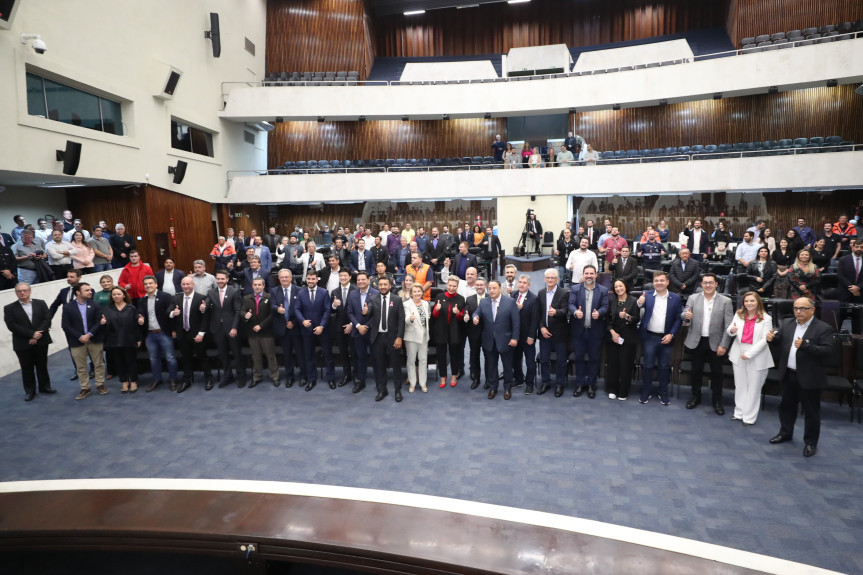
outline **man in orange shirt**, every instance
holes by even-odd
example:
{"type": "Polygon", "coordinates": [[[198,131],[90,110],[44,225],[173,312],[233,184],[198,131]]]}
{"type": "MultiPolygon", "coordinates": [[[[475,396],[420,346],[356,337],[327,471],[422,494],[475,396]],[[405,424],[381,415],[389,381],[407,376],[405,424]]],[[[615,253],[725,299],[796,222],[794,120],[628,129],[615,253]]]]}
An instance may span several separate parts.
{"type": "Polygon", "coordinates": [[[215,263],[215,270],[217,271],[221,269],[228,270],[228,262],[234,262],[236,259],[236,253],[232,244],[228,243],[223,235],[218,237],[218,242],[212,249],[210,254],[215,263]]]}
{"type": "Polygon", "coordinates": [[[415,285],[421,286],[424,292],[423,299],[427,301],[431,301],[431,294],[430,289],[434,284],[434,272],[428,264],[423,263],[422,256],[418,251],[411,254],[411,264],[407,265],[405,269],[406,273],[414,275],[415,279],[415,285]]]}
{"type": "Polygon", "coordinates": [[[137,250],[133,250],[129,252],[129,263],[124,266],[122,271],[118,280],[118,285],[126,290],[132,300],[134,301],[144,296],[145,292],[143,285],[143,281],[144,277],[154,275],[150,266],[140,261],[140,256],[137,250]]]}
{"type": "Polygon", "coordinates": [[[850,251],[851,247],[851,243],[857,236],[857,231],[853,223],[849,223],[847,214],[841,214],[839,217],[839,221],[834,224],[832,232],[839,237],[840,250],[850,251]]]}

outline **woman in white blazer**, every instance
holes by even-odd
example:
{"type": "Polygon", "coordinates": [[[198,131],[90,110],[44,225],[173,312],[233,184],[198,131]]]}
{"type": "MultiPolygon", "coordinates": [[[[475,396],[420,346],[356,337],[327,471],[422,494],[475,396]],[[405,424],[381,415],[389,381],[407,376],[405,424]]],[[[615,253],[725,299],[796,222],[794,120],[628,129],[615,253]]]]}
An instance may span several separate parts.
{"type": "Polygon", "coordinates": [[[427,376],[428,368],[427,364],[430,316],[429,303],[423,299],[423,289],[421,285],[415,283],[411,289],[411,298],[404,301],[405,330],[403,340],[405,344],[407,356],[407,368],[409,380],[409,393],[414,393],[418,381],[422,392],[427,392],[427,376]],[[418,362],[418,369],[414,369],[418,362]]]}
{"type": "Polygon", "coordinates": [[[744,295],[741,307],[737,312],[727,330],[728,334],[734,337],[728,355],[733,367],[735,386],[735,406],[732,420],[742,420],[744,425],[753,425],[757,419],[760,403],[760,394],[769,369],[774,366],[772,356],[768,348],[766,337],[772,329],[772,318],[766,313],[761,297],[755,292],[750,291],[744,295]]]}

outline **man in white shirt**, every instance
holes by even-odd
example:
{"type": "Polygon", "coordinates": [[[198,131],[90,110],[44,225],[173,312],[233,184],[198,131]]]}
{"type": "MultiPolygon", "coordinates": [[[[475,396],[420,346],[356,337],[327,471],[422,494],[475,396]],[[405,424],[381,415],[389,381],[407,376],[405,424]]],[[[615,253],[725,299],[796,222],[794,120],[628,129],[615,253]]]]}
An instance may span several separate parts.
{"type": "Polygon", "coordinates": [[[743,237],[744,241],[738,245],[735,254],[735,259],[738,265],[737,272],[740,273],[744,273],[749,263],[757,259],[757,253],[760,246],[754,240],[755,237],[752,231],[745,232],[743,237]]]}
{"type": "Polygon", "coordinates": [[[388,243],[388,239],[391,234],[389,224],[384,224],[382,229],[378,235],[381,239],[381,243],[385,248],[388,243]]]}
{"type": "Polygon", "coordinates": [[[588,249],[589,243],[588,238],[582,237],[579,244],[579,249],[572,252],[569,257],[566,264],[566,268],[572,272],[572,284],[580,283],[582,280],[584,266],[591,265],[598,269],[597,255],[588,249]]]}
{"type": "MultiPolygon", "coordinates": [[[[465,280],[459,279],[459,284],[457,289],[457,293],[466,299],[471,296],[477,293],[475,285],[478,277],[478,272],[476,268],[472,267],[468,267],[465,271],[465,280]]],[[[448,281],[450,274],[448,267],[443,267],[441,274],[441,280],[445,285],[448,281]]]]}
{"type": "Polygon", "coordinates": [[[67,270],[71,268],[71,255],[74,249],[69,242],[63,240],[63,233],[57,229],[52,232],[52,240],[46,244],[45,250],[49,258],[49,264],[54,273],[55,278],[60,278],[65,277],[67,270]]]}
{"type": "Polygon", "coordinates": [[[63,237],[64,241],[71,242],[73,236],[76,231],[80,231],[84,236],[84,241],[86,242],[91,238],[89,231],[83,228],[83,222],[79,219],[75,219],[73,224],[74,228],[64,233],[63,237]]]}
{"type": "Polygon", "coordinates": [[[658,368],[659,392],[660,403],[665,406],[669,405],[668,385],[670,380],[670,367],[673,339],[682,324],[682,306],[680,296],[667,290],[668,278],[666,272],[658,271],[654,273],[653,284],[654,290],[642,294],[637,303],[643,310],[639,333],[644,350],[642,387],[639,402],[646,405],[653,394],[654,368],[658,368]]]}

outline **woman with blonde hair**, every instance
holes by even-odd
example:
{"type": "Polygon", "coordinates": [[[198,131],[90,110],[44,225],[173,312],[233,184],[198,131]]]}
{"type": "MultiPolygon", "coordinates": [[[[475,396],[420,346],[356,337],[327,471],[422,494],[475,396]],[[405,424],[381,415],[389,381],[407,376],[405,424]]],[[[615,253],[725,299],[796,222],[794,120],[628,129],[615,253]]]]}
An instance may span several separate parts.
{"type": "Polygon", "coordinates": [[[415,278],[414,274],[406,273],[402,283],[402,287],[397,295],[404,301],[411,299],[412,295],[411,291],[412,287],[415,282],[415,278]]]}
{"type": "Polygon", "coordinates": [[[772,329],[772,318],[765,310],[762,299],[756,292],[750,291],[743,296],[741,307],[734,316],[726,332],[734,337],[728,353],[729,359],[733,365],[735,388],[735,405],[732,420],[741,420],[746,426],[755,424],[759,410],[761,390],[766,379],[769,368],[774,366],[773,359],[768,347],[766,337],[772,329]]]}
{"type": "Polygon", "coordinates": [[[788,274],[788,279],[791,289],[791,298],[796,299],[800,297],[807,297],[815,301],[820,291],[820,275],[818,269],[814,264],[812,260],[812,255],[810,249],[802,249],[797,253],[795,262],[791,267],[788,274]]]}
{"type": "Polygon", "coordinates": [[[541,167],[542,161],[542,157],[540,153],[538,147],[534,147],[532,153],[529,158],[528,164],[530,168],[537,168],[541,167]]]}
{"type": "Polygon", "coordinates": [[[418,382],[423,393],[427,392],[427,380],[428,370],[427,359],[430,334],[429,330],[430,322],[429,303],[423,299],[423,290],[420,285],[416,284],[411,287],[411,298],[404,301],[405,328],[404,339],[407,356],[407,366],[409,386],[408,393],[413,393],[418,382]]]}

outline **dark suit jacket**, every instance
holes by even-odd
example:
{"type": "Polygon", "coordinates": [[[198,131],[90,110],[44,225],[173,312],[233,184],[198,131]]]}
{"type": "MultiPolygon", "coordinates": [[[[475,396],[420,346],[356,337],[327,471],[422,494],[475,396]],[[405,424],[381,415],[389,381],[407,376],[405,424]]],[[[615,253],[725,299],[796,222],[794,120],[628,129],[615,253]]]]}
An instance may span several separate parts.
{"type": "MultiPolygon", "coordinates": [[[[470,319],[468,323],[467,334],[468,339],[472,341],[476,341],[480,339],[482,335],[482,322],[478,325],[474,325],[472,321],[471,321],[478,307],[480,301],[477,295],[475,294],[467,297],[465,303],[467,310],[467,314],[470,319]]],[[[483,299],[488,299],[488,294],[486,293],[483,299]]]]}
{"type": "Polygon", "coordinates": [[[62,288],[52,303],[50,307],[50,317],[53,318],[56,314],[57,310],[66,304],[68,299],[71,286],[66,287],[62,288]]]}
{"type": "Polygon", "coordinates": [[[762,273],[759,273],[758,262],[754,261],[747,266],[746,273],[748,277],[748,285],[752,290],[756,290],[760,288],[764,288],[763,297],[768,297],[772,294],[773,286],[777,277],[777,265],[772,259],[768,259],[764,266],[762,273]],[[760,276],[764,281],[760,284],[754,279],[760,276]]]}
{"type": "Polygon", "coordinates": [[[636,259],[631,256],[626,261],[626,265],[622,265],[622,258],[618,257],[618,264],[611,263],[608,270],[612,272],[612,282],[620,278],[625,284],[627,288],[627,291],[632,291],[634,287],[634,282],[638,275],[638,265],[636,259]]]}
{"type": "MultiPolygon", "coordinates": [[[[409,248],[402,249],[400,246],[393,255],[391,261],[398,273],[405,273],[405,267],[411,263],[411,257],[409,248]]],[[[439,245],[441,245],[442,241],[439,241],[439,245]]]]}
{"type": "MultiPolygon", "coordinates": [[[[667,305],[664,334],[665,335],[669,334],[676,335],[682,323],[681,314],[683,307],[681,297],[673,292],[669,292],[667,305]]],[[[655,299],[655,290],[645,292],[645,299],[642,317],[639,332],[641,337],[647,337],[647,327],[652,315],[655,299]]]]}
{"type": "Polygon", "coordinates": [[[273,334],[277,337],[283,336],[287,330],[287,322],[291,320],[295,325],[293,329],[298,330],[296,325],[298,322],[296,314],[299,294],[302,288],[292,284],[288,295],[289,301],[285,314],[279,314],[277,310],[285,303],[285,298],[283,289],[280,285],[272,290],[271,304],[273,316],[273,334]]]}
{"type": "Polygon", "coordinates": [[[101,343],[104,338],[104,333],[101,329],[100,321],[102,316],[102,308],[94,300],[88,300],[86,313],[87,323],[87,332],[85,332],[82,317],[79,309],[77,300],[73,299],[71,302],[64,304],[62,318],[62,328],[65,334],[69,347],[78,347],[83,345],[78,339],[87,333],[92,334],[91,342],[96,343],[101,343]]]}
{"type": "MultiPolygon", "coordinates": [[[[317,286],[326,289],[327,285],[332,273],[334,273],[328,265],[318,272],[318,281],[317,286]]],[[[339,268],[335,273],[338,275],[339,268]]],[[[273,286],[276,288],[279,286],[275,285],[273,286]]]]}
{"type": "Polygon", "coordinates": [[[592,237],[590,233],[590,230],[586,229],[583,236],[575,237],[579,234],[574,234],[573,238],[576,244],[576,249],[578,249],[581,237],[585,237],[589,239],[589,243],[588,250],[596,250],[597,248],[598,239],[604,232],[599,230],[595,225],[592,229],[592,237]]]}
{"type": "MultiPolygon", "coordinates": [[[[354,326],[351,333],[352,337],[361,337],[356,327],[358,325],[368,325],[371,321],[371,313],[363,316],[360,290],[356,289],[349,294],[347,306],[347,312],[350,323],[354,326]]],[[[369,302],[369,298],[374,298],[380,294],[376,289],[369,287],[367,293],[366,301],[369,302]]]]}
{"type": "Polygon", "coordinates": [[[271,296],[265,292],[260,300],[257,313],[255,309],[255,297],[254,293],[244,296],[240,309],[241,323],[244,327],[248,338],[253,338],[272,337],[273,333],[273,315],[271,307],[271,296]],[[261,325],[261,331],[255,332],[252,328],[257,325],[261,325]],[[252,312],[251,318],[247,320],[245,316],[248,311],[252,312]]]}
{"type": "MultiPolygon", "coordinates": [[[[538,300],[536,295],[528,291],[522,304],[522,308],[519,312],[519,322],[520,326],[519,333],[517,338],[520,343],[526,343],[527,338],[536,339],[539,326],[538,307],[538,300]]],[[[520,292],[514,292],[511,296],[516,303],[520,292]]]]}
{"type": "MultiPolygon", "coordinates": [[[[534,236],[538,242],[542,242],[543,236],[543,229],[540,222],[537,218],[533,223],[535,223],[536,232],[534,236]]],[[[528,237],[530,237],[531,231],[531,226],[529,222],[527,229],[528,231],[528,237]]]]}
{"type": "Polygon", "coordinates": [[[403,300],[396,295],[390,292],[389,297],[389,303],[387,317],[387,332],[382,334],[379,330],[382,316],[381,297],[379,293],[372,298],[370,302],[371,317],[370,326],[370,340],[373,344],[379,336],[384,337],[388,344],[394,343],[396,338],[404,338],[405,321],[403,300]]]}
{"type": "MultiPolygon", "coordinates": [[[[457,275],[458,273],[462,258],[465,257],[467,258],[467,262],[464,270],[471,267],[478,268],[478,261],[475,255],[468,253],[467,256],[463,256],[460,252],[456,254],[451,263],[451,274],[457,275]]],[[[466,279],[464,277],[460,276],[458,276],[462,279],[466,279]]]]}
{"type": "MultiPolygon", "coordinates": [[[[826,387],[826,379],[823,364],[830,354],[835,352],[833,346],[838,344],[834,339],[834,331],[828,324],[813,317],[812,321],[803,336],[801,346],[797,349],[796,358],[798,381],[803,389],[819,389],[826,387]]],[[[787,367],[789,353],[793,342],[796,329],[796,319],[790,318],[780,321],[775,329],[779,332],[770,345],[780,380],[784,377],[787,367]]]]}
{"type": "MultiPolygon", "coordinates": [[[[156,295],[155,312],[159,325],[157,329],[167,333],[172,332],[172,323],[168,315],[173,308],[173,301],[170,295],[157,290],[156,295]]],[[[145,296],[136,301],[136,306],[138,310],[138,314],[144,317],[145,322],[142,329],[145,334],[150,330],[148,308],[148,296],[145,296]]]]}
{"type": "Polygon", "coordinates": [[[671,266],[668,277],[671,291],[688,295],[694,293],[698,283],[700,275],[700,269],[699,262],[689,259],[686,263],[685,269],[683,269],[680,258],[675,258],[671,266]],[[681,290],[682,285],[686,286],[686,290],[681,290]]]}
{"type": "Polygon", "coordinates": [[[301,328],[310,335],[312,330],[319,326],[326,328],[330,318],[331,306],[331,300],[329,294],[325,288],[316,288],[314,303],[310,298],[310,289],[304,288],[299,291],[295,313],[298,321],[301,323],[306,320],[311,320],[312,324],[310,328],[301,328]]]}
{"type": "Polygon", "coordinates": [[[137,248],[134,236],[133,236],[126,232],[122,237],[115,233],[110,236],[109,243],[113,251],[112,267],[116,269],[124,266],[129,263],[128,253],[137,248]],[[124,258],[120,257],[121,252],[128,257],[124,258]],[[129,247],[124,247],[127,242],[129,247]]]}
{"type": "MultiPolygon", "coordinates": [[[[206,332],[209,321],[208,311],[200,312],[200,306],[206,298],[197,292],[193,292],[189,310],[189,333],[196,335],[201,332],[206,332]]],[[[183,311],[185,294],[181,292],[174,295],[172,299],[173,305],[179,307],[180,313],[172,319],[172,331],[176,332],[178,337],[182,336],[184,332],[183,321],[183,311]]],[[[171,310],[175,309],[172,306],[171,310]]]]}
{"type": "MultiPolygon", "coordinates": [[[[429,238],[426,244],[425,257],[424,259],[430,263],[432,259],[437,259],[439,264],[443,264],[444,252],[446,251],[447,243],[439,237],[437,241],[437,247],[434,246],[433,240],[429,238]]],[[[405,265],[411,264],[409,257],[405,260],[405,265]]]]}
{"type": "Polygon", "coordinates": [[[0,236],[1,234],[4,241],[4,242],[7,247],[11,247],[15,242],[11,236],[11,235],[4,232],[0,232],[0,236]]]}
{"type": "Polygon", "coordinates": [[[486,235],[480,245],[482,256],[487,259],[494,259],[498,257],[498,255],[502,249],[499,237],[495,235],[490,236],[486,235]]]}
{"type": "Polygon", "coordinates": [[[841,301],[846,302],[851,300],[858,301],[863,301],[863,264],[861,264],[861,273],[857,276],[854,264],[853,254],[849,254],[839,258],[837,271],[838,279],[838,283],[837,298],[841,301]],[[859,287],[861,291],[861,296],[855,297],[847,290],[851,285],[855,285],[859,287]]]}
{"type": "MultiPolygon", "coordinates": [[[[555,342],[566,342],[569,335],[567,317],[569,292],[559,285],[556,289],[553,296],[551,304],[556,311],[554,316],[547,316],[546,311],[548,307],[547,296],[548,292],[547,288],[541,289],[537,297],[538,315],[538,326],[547,328],[552,334],[551,340],[555,342]]],[[[539,332],[537,338],[541,340],[544,339],[539,332]]]]}
{"type": "MultiPolygon", "coordinates": [[[[242,295],[245,296],[253,293],[252,281],[253,279],[253,271],[247,267],[238,276],[241,282],[242,295]]],[[[264,280],[264,291],[270,293],[274,287],[272,274],[261,267],[258,271],[258,273],[264,280]]]]}
{"type": "MultiPolygon", "coordinates": [[[[710,238],[709,239],[710,234],[706,230],[702,229],[701,232],[699,246],[699,254],[706,254],[708,250],[710,238]]],[[[683,230],[683,234],[687,236],[687,246],[691,252],[694,248],[694,229],[687,229],[689,228],[683,230]]]]}
{"type": "Polygon", "coordinates": [[[239,312],[241,305],[242,296],[238,290],[231,286],[226,286],[225,291],[224,303],[220,304],[218,289],[212,289],[207,295],[206,300],[209,308],[210,330],[214,335],[223,336],[233,329],[238,329],[239,323],[239,312]]]}
{"type": "MultiPolygon", "coordinates": [[[[175,269],[172,275],[173,283],[177,294],[182,292],[181,281],[185,274],[179,270],[175,269]]],[[[157,282],[157,289],[163,292],[164,286],[165,270],[160,270],[154,274],[157,282]]]]}
{"type": "MultiPolygon", "coordinates": [[[[580,283],[573,286],[569,293],[568,308],[571,316],[570,323],[572,337],[580,337],[585,330],[584,325],[587,311],[585,305],[586,297],[584,284],[580,283]],[[585,315],[584,317],[580,319],[574,316],[580,306],[585,315]]],[[[593,298],[592,302],[590,332],[598,337],[604,335],[609,303],[609,290],[603,286],[595,283],[593,298]],[[593,309],[597,311],[599,315],[599,319],[592,319],[592,313],[593,309]]]]}
{"type": "MultiPolygon", "coordinates": [[[[365,270],[369,275],[373,275],[375,272],[375,264],[373,255],[369,249],[365,249],[363,253],[365,262],[365,270]]],[[[353,274],[360,270],[358,268],[360,252],[356,250],[350,253],[350,269],[353,274]]]]}
{"type": "Polygon", "coordinates": [[[462,230],[458,234],[457,238],[459,243],[466,241],[468,243],[469,247],[474,245],[474,233],[471,231],[466,232],[462,230]]]}
{"type": "Polygon", "coordinates": [[[493,319],[492,298],[484,298],[473,317],[479,317],[482,327],[482,349],[490,352],[495,346],[499,353],[509,349],[510,340],[517,339],[520,332],[520,322],[519,311],[514,299],[504,293],[500,294],[500,302],[496,319],[493,319]]]}
{"type": "Polygon", "coordinates": [[[342,290],[341,286],[331,291],[330,296],[332,302],[336,299],[340,299],[340,305],[333,311],[331,306],[331,323],[339,328],[352,321],[348,318],[347,305],[347,299],[349,299],[352,292],[359,289],[353,284],[348,284],[348,298],[342,298],[342,290]]]}
{"type": "Polygon", "coordinates": [[[4,306],[4,322],[12,334],[13,351],[25,351],[32,348],[29,341],[37,331],[42,331],[43,335],[38,341],[36,345],[41,346],[46,346],[52,342],[49,332],[51,325],[51,316],[47,305],[43,300],[31,299],[33,319],[32,323],[18,301],[4,306]]]}

